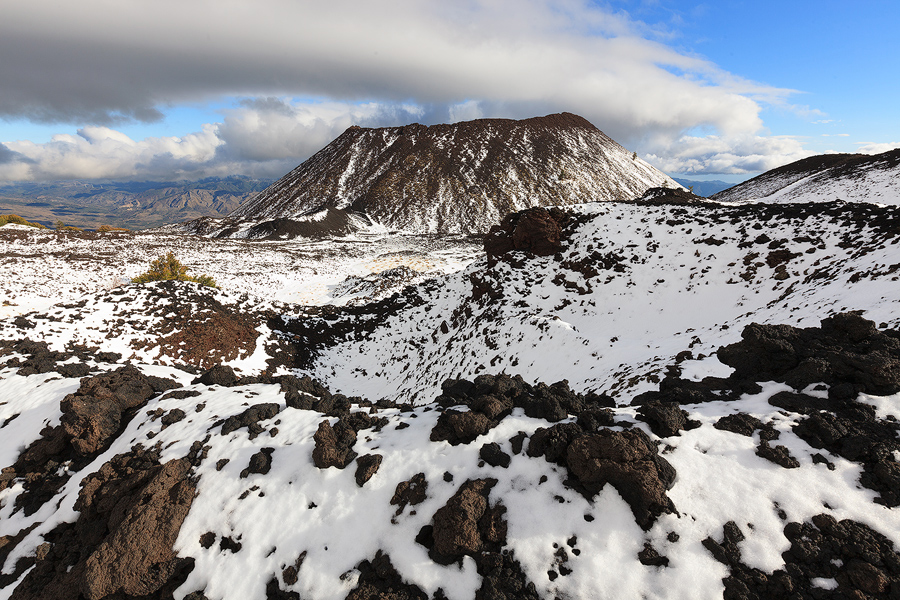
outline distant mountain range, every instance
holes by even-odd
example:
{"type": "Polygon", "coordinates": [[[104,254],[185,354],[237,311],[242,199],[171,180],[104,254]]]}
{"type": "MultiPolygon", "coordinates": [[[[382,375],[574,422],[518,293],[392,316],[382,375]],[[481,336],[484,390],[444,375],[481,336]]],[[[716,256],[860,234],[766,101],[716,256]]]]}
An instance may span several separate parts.
{"type": "Polygon", "coordinates": [[[735,184],[730,183],[719,180],[702,181],[698,180],[693,180],[675,177],[674,180],[681,185],[693,192],[696,196],[708,197],[734,186],[735,184]]]}
{"type": "Polygon", "coordinates": [[[196,181],[158,182],[88,181],[29,182],[0,184],[0,214],[12,213],[50,226],[58,221],[84,228],[96,228],[104,224],[137,229],[147,228],[209,215],[227,215],[267,187],[272,181],[237,176],[222,178],[208,178],[196,181]]]}

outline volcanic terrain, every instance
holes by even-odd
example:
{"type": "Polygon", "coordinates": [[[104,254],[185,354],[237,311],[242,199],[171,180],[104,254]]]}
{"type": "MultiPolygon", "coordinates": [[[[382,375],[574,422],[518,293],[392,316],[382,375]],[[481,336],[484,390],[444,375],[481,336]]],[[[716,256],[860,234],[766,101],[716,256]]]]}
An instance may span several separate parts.
{"type": "MultiPolygon", "coordinates": [[[[180,234],[176,228],[137,233],[50,232],[12,225],[0,228],[4,304],[0,337],[0,598],[124,599],[530,599],[897,598],[900,594],[900,217],[895,206],[822,197],[820,203],[714,202],[671,187],[655,187],[626,198],[587,195],[580,204],[545,208],[543,200],[496,218],[483,237],[392,232],[386,225],[285,240],[232,239],[180,234]],[[213,275],[221,290],[181,281],[127,283],[168,249],[195,272],[213,275]]],[[[332,209],[376,223],[374,213],[336,204],[332,209]]],[[[871,191],[897,193],[889,178],[871,191]]]]}

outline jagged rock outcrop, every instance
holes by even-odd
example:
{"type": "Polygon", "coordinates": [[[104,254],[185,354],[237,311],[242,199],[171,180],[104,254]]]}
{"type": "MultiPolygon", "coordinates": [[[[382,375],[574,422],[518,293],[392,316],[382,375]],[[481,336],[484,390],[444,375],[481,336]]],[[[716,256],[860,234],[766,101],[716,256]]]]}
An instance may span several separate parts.
{"type": "Polygon", "coordinates": [[[41,437],[20,453],[15,464],[4,469],[0,482],[0,492],[13,484],[15,477],[23,478],[26,492],[17,497],[15,506],[27,515],[34,513],[62,487],[74,471],[80,470],[109,446],[138,408],[144,405],[152,396],[179,386],[173,380],[145,375],[133,366],[124,366],[114,371],[84,378],[78,390],[64,397],[60,404],[62,414],[59,425],[53,427],[47,426],[41,432],[41,437]],[[60,469],[60,465],[66,465],[67,469],[60,469]]]}
{"type": "Polygon", "coordinates": [[[152,599],[169,597],[193,566],[193,559],[179,559],[172,549],[181,526],[192,504],[196,488],[189,476],[191,464],[180,458],[160,465],[158,451],[135,447],[131,452],[117,455],[85,480],[74,509],[81,511],[76,523],[64,523],[45,536],[48,541],[38,549],[34,566],[10,597],[16,600],[53,598],[59,600],[99,600],[107,597],[152,599]]]}
{"type": "Polygon", "coordinates": [[[351,127],[336,140],[213,227],[207,222],[204,233],[215,235],[242,235],[250,237],[308,235],[316,228],[345,230],[355,215],[387,227],[420,233],[484,233],[507,213],[535,206],[569,205],[591,201],[631,200],[640,196],[650,187],[682,187],[608,137],[586,120],[569,112],[522,120],[486,119],[427,127],[419,124],[375,129],[351,127]],[[289,222],[298,223],[292,233],[289,222]]]}

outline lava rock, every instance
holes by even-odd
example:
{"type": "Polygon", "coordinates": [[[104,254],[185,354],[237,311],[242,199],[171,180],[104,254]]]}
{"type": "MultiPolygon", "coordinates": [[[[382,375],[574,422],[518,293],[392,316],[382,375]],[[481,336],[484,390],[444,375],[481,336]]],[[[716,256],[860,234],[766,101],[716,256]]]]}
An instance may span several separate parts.
{"type": "Polygon", "coordinates": [[[251,428],[257,429],[257,433],[261,432],[262,428],[258,426],[259,421],[273,418],[280,410],[280,406],[275,403],[259,403],[248,408],[241,413],[227,418],[222,425],[221,431],[222,435],[226,435],[242,427],[247,427],[252,434],[251,428]]]}
{"type": "Polygon", "coordinates": [[[312,455],[314,463],[321,470],[332,466],[343,469],[355,459],[357,454],[352,449],[357,439],[357,433],[350,427],[339,420],[333,429],[327,418],[320,423],[314,436],[315,446],[312,455]]]}
{"type": "Polygon", "coordinates": [[[232,367],[225,365],[216,365],[208,370],[200,376],[192,380],[192,384],[201,384],[209,386],[216,385],[225,387],[229,387],[237,384],[239,380],[232,367]]]}
{"type": "Polygon", "coordinates": [[[650,400],[640,406],[637,412],[637,417],[646,422],[650,427],[652,432],[660,437],[666,437],[677,435],[679,431],[693,429],[700,426],[699,422],[688,419],[687,413],[674,402],[665,402],[657,400],[650,400]]]}
{"type": "Polygon", "coordinates": [[[355,479],[358,486],[361,487],[373,477],[378,470],[383,459],[383,455],[379,454],[366,454],[356,459],[357,467],[355,474],[355,479]]]}
{"type": "Polygon", "coordinates": [[[415,585],[405,583],[391,563],[390,556],[379,550],[373,559],[363,561],[356,567],[360,574],[356,588],[349,593],[346,600],[370,600],[374,599],[395,600],[429,600],[428,595],[415,585]]]}
{"type": "Polygon", "coordinates": [[[497,479],[477,479],[464,482],[443,508],[438,509],[433,518],[433,545],[430,554],[435,561],[446,565],[461,558],[465,555],[475,556],[483,550],[486,544],[502,545],[505,541],[506,531],[501,515],[506,510],[490,512],[488,498],[491,488],[497,483],[497,479]]]}
{"type": "Polygon", "coordinates": [[[427,496],[428,483],[425,477],[424,473],[418,473],[407,481],[401,482],[396,486],[395,491],[390,501],[390,505],[397,505],[396,515],[400,515],[407,505],[416,505],[424,501],[427,496]]]}
{"type": "Polygon", "coordinates": [[[498,467],[507,468],[511,462],[511,458],[509,454],[505,453],[497,443],[489,443],[483,445],[479,452],[479,457],[492,467],[498,467]]]}
{"type": "Polygon", "coordinates": [[[251,456],[249,464],[240,474],[240,478],[245,478],[252,474],[266,474],[270,471],[274,449],[270,447],[266,447],[251,456]]]}
{"type": "Polygon", "coordinates": [[[674,505],[665,492],[673,484],[674,470],[657,452],[655,445],[638,429],[621,432],[615,432],[607,430],[577,438],[567,448],[565,461],[570,471],[591,495],[598,493],[607,483],[611,483],[630,506],[638,524],[646,531],[660,514],[676,512],[674,505]]]}
{"type": "Polygon", "coordinates": [[[172,548],[195,495],[195,485],[190,477],[190,465],[185,459],[176,459],[161,465],[158,461],[158,454],[136,446],[131,452],[115,456],[97,472],[86,477],[74,509],[80,512],[76,522],[62,524],[44,537],[50,544],[11,596],[17,600],[48,598],[97,600],[115,595],[126,597],[149,597],[155,594],[171,594],[184,580],[193,566],[193,559],[178,559],[172,548]]]}
{"type": "Polygon", "coordinates": [[[535,256],[551,256],[562,249],[561,237],[562,233],[561,223],[565,224],[567,220],[565,212],[558,209],[537,207],[509,214],[499,224],[492,227],[483,240],[489,266],[495,265],[501,256],[516,250],[526,251],[535,256]]]}

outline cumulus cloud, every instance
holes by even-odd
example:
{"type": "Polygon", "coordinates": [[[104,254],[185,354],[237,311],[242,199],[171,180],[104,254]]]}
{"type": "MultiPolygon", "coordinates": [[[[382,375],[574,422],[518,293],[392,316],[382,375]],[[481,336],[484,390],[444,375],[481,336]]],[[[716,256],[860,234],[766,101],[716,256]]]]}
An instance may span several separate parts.
{"type": "Polygon", "coordinates": [[[190,177],[211,164],[216,154],[216,148],[223,143],[217,136],[215,126],[207,126],[200,132],[180,137],[147,138],[140,141],[133,140],[125,134],[103,126],[90,126],[78,130],[77,135],[61,134],[54,136],[50,142],[38,144],[28,141],[7,142],[5,146],[17,154],[17,158],[7,163],[0,163],[0,178],[9,180],[96,179],[170,178],[190,177]]]}
{"type": "Polygon", "coordinates": [[[801,141],[789,136],[768,136],[745,135],[723,136],[712,135],[707,137],[683,136],[676,139],[668,139],[661,136],[649,142],[650,151],[643,157],[665,172],[684,174],[743,174],[763,172],[809,156],[814,153],[804,150],[801,141]]]}
{"type": "Polygon", "coordinates": [[[860,144],[858,151],[859,153],[868,154],[878,154],[900,148],[900,142],[881,143],[865,142],[860,144]]]}
{"type": "Polygon", "coordinates": [[[267,178],[279,177],[330,142],[351,125],[373,126],[405,124],[427,114],[422,108],[413,105],[357,104],[322,102],[311,104],[294,104],[282,99],[268,97],[242,100],[236,108],[224,111],[222,122],[205,125],[201,131],[180,137],[150,137],[137,141],[118,131],[104,126],[91,126],[78,129],[77,135],[60,134],[44,145],[23,141],[0,143],[0,180],[97,179],[187,179],[238,174],[267,178]]]}

